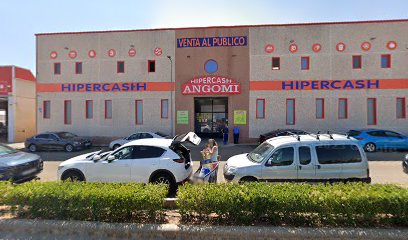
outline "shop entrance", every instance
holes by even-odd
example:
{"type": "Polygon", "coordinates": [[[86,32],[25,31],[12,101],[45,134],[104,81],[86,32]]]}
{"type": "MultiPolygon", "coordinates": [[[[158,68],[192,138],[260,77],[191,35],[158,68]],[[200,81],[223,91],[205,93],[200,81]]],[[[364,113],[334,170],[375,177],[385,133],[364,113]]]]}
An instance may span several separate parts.
{"type": "Polygon", "coordinates": [[[205,97],[194,97],[195,115],[195,131],[199,136],[209,138],[222,138],[222,130],[228,121],[228,98],[226,97],[209,98],[205,97]]]}

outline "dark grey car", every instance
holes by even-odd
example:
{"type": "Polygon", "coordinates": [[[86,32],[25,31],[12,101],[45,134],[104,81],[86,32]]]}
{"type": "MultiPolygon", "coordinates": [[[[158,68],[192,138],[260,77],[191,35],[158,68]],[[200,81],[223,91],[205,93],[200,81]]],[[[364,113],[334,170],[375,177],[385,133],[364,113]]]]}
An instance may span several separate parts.
{"type": "Polygon", "coordinates": [[[11,148],[7,146],[0,144],[0,180],[10,180],[14,182],[21,182],[30,180],[35,178],[43,169],[43,162],[39,156],[35,154],[22,152],[11,148]]]}
{"type": "Polygon", "coordinates": [[[92,147],[92,143],[90,139],[84,137],[80,137],[72,133],[66,132],[48,132],[46,133],[42,133],[27,139],[25,142],[25,146],[29,151],[34,152],[40,150],[64,150],[68,152],[71,152],[75,150],[79,150],[92,147]]]}

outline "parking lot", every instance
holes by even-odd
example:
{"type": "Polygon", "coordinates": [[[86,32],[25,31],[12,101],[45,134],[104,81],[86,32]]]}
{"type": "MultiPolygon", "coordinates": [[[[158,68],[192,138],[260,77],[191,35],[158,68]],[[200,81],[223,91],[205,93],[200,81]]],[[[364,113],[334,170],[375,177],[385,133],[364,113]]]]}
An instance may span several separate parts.
{"type": "MultiPolygon", "coordinates": [[[[402,172],[401,161],[407,152],[378,152],[367,154],[369,161],[370,174],[372,178],[372,183],[388,183],[397,184],[408,187],[408,175],[402,172]]],[[[63,161],[75,156],[89,152],[96,151],[102,148],[93,147],[95,148],[82,151],[72,152],[74,153],[58,152],[38,152],[37,154],[41,156],[44,161],[44,171],[39,176],[42,181],[53,181],[57,180],[57,169],[59,164],[63,161]]],[[[222,175],[222,169],[225,164],[225,161],[230,157],[237,154],[249,152],[257,146],[255,145],[229,145],[225,146],[220,146],[220,154],[222,159],[218,174],[218,182],[224,182],[224,179],[222,175]]],[[[201,159],[200,152],[201,147],[190,147],[192,158],[194,161],[194,171],[198,168],[199,164],[198,160],[201,159]]]]}

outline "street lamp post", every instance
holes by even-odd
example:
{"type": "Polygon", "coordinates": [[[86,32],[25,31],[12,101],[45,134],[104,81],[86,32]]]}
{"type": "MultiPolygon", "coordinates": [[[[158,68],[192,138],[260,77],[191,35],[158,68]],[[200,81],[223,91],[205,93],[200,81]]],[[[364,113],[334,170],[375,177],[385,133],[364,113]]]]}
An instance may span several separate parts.
{"type": "Polygon", "coordinates": [[[173,115],[173,85],[172,70],[172,66],[173,64],[171,56],[167,56],[167,57],[170,61],[170,65],[171,67],[170,71],[171,75],[170,90],[170,115],[171,127],[171,131],[170,135],[173,137],[174,136],[173,133],[173,115]]]}

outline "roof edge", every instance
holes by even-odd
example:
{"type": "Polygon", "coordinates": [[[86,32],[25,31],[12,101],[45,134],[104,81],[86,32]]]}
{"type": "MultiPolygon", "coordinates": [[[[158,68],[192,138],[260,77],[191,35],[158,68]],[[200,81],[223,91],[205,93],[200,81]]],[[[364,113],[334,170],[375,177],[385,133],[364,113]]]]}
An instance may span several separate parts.
{"type": "Polygon", "coordinates": [[[408,19],[391,19],[387,20],[376,20],[354,21],[350,21],[328,22],[314,22],[298,23],[276,24],[269,24],[247,25],[241,25],[219,26],[195,27],[166,28],[139,29],[123,30],[110,30],[90,31],[68,32],[41,33],[36,33],[35,36],[59,35],[82,34],[110,33],[132,32],[151,31],[181,30],[200,29],[225,28],[229,28],[264,27],[274,27],[297,26],[302,26],[325,25],[358,24],[383,23],[408,22],[408,19]]]}

